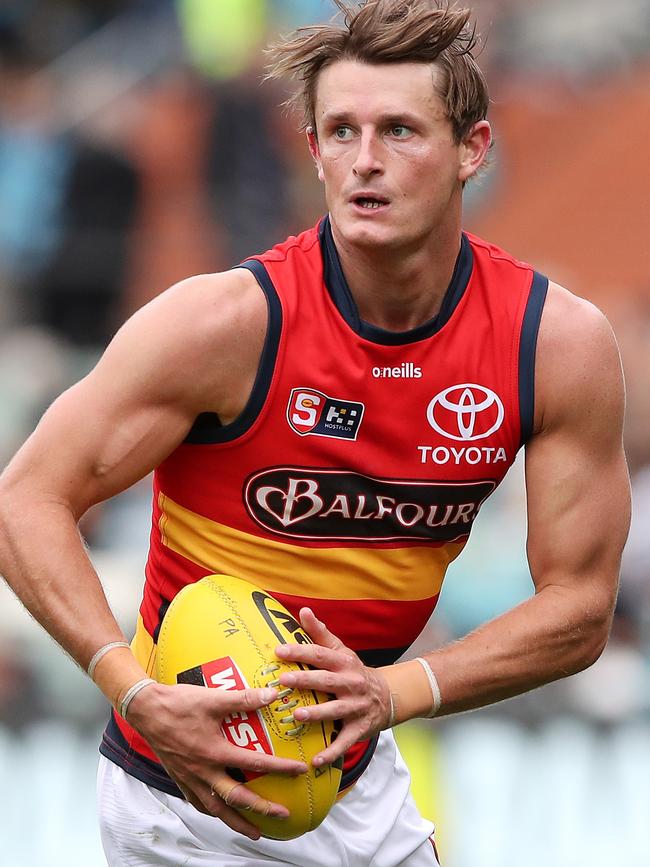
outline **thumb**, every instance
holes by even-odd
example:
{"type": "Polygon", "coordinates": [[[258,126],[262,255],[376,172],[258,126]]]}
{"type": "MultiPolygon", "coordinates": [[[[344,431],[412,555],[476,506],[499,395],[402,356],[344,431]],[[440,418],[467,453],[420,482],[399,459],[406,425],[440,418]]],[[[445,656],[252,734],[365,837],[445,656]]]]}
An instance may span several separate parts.
{"type": "Polygon", "coordinates": [[[339,649],[345,646],[343,642],[332,633],[329,630],[324,623],[317,618],[311,608],[305,607],[300,610],[299,615],[302,627],[303,627],[315,644],[332,649],[339,649]]]}

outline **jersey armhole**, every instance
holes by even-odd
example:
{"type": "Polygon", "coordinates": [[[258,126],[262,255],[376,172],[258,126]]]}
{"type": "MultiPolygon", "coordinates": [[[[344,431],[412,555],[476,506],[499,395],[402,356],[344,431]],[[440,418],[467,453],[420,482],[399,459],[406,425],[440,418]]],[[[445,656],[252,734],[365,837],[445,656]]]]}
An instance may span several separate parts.
{"type": "Polygon", "coordinates": [[[525,445],[532,435],[534,427],[535,397],[535,362],[537,341],[542,312],[547,293],[549,283],[548,278],[538,272],[534,272],[523,318],[520,337],[518,373],[520,424],[521,437],[520,446],[525,445]]]}
{"type": "Polygon", "coordinates": [[[282,306],[274,285],[263,263],[258,260],[248,260],[235,267],[250,270],[265,295],[268,311],[268,320],[267,331],[254,384],[244,410],[234,421],[224,426],[216,413],[203,413],[198,416],[184,441],[185,444],[212,444],[229,442],[241,436],[248,431],[256,420],[265,402],[274,372],[282,326],[282,306]]]}

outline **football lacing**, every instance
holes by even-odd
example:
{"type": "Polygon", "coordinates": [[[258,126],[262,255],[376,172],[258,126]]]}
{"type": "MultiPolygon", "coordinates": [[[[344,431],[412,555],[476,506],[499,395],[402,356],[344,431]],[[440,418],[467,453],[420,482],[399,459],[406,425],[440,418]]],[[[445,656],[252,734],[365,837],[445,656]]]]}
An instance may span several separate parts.
{"type": "MultiPolygon", "coordinates": [[[[293,688],[285,687],[283,688],[278,678],[267,682],[267,687],[278,689],[278,701],[287,697],[293,692],[293,688]]],[[[276,713],[283,713],[296,707],[300,703],[296,698],[282,706],[273,708],[276,713]]],[[[296,727],[286,730],[286,736],[294,737],[301,733],[306,725],[302,723],[298,723],[296,727]]],[[[272,674],[280,669],[279,664],[271,663],[261,670],[261,675],[267,675],[272,674]]],[[[297,723],[292,712],[279,718],[279,722],[285,725],[292,723],[297,723]]]]}

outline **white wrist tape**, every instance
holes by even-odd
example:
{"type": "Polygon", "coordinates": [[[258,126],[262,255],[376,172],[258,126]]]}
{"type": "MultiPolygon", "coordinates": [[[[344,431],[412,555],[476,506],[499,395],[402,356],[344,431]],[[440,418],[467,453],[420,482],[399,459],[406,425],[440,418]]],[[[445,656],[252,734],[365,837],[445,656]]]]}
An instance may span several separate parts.
{"type": "Polygon", "coordinates": [[[131,646],[125,641],[114,641],[106,644],[98,649],[91,659],[87,669],[87,672],[90,678],[94,680],[94,675],[98,662],[110,651],[119,647],[129,648],[131,646]]]}
{"type": "Polygon", "coordinates": [[[396,721],[396,708],[393,693],[389,691],[390,710],[388,724],[387,728],[391,728],[395,725],[396,721]]]}
{"type": "Polygon", "coordinates": [[[120,701],[118,711],[121,717],[126,720],[129,705],[137,694],[148,685],[156,683],[156,681],[151,678],[143,678],[131,686],[126,692],[120,701]]]}
{"type": "Polygon", "coordinates": [[[426,716],[426,718],[431,718],[436,715],[441,705],[442,701],[440,690],[436,677],[426,659],[419,657],[415,659],[423,668],[427,676],[432,694],[432,709],[426,716]]]}

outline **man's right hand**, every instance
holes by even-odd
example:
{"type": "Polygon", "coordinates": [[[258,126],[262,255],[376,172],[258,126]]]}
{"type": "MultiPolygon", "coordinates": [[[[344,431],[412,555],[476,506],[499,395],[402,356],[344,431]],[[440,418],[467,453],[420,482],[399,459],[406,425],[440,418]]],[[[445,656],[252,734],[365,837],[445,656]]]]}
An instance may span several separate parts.
{"type": "Polygon", "coordinates": [[[128,721],[147,741],[171,777],[191,804],[199,811],[219,818],[232,829],[253,839],[260,838],[260,832],[253,824],[245,820],[237,810],[249,810],[258,814],[284,818],[289,815],[287,808],[262,798],[231,777],[225,769],[234,768],[257,773],[277,773],[296,776],[309,770],[304,763],[234,746],[223,736],[221,724],[225,717],[243,712],[251,713],[276,699],[276,690],[267,688],[230,691],[216,691],[197,686],[152,684],[138,693],[129,705],[128,721]]]}

